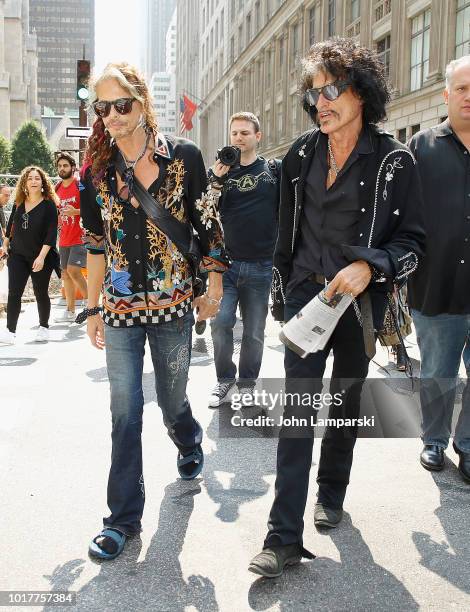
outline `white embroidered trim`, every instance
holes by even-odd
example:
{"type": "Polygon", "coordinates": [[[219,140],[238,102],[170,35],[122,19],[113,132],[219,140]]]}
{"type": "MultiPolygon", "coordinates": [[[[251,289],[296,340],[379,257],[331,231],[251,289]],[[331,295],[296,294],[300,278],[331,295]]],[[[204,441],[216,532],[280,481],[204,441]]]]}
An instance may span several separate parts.
{"type": "Polygon", "coordinates": [[[294,250],[295,237],[296,229],[296,223],[297,201],[297,186],[299,178],[299,177],[292,179],[292,183],[294,183],[294,211],[293,230],[292,234],[291,251],[292,253],[294,250]]]}
{"type": "Polygon", "coordinates": [[[416,270],[418,266],[418,259],[417,255],[413,252],[409,252],[404,255],[398,259],[399,262],[405,260],[409,260],[404,262],[401,269],[397,275],[395,280],[399,280],[408,276],[416,270]]]}
{"type": "Polygon", "coordinates": [[[274,302],[275,298],[275,294],[279,291],[281,292],[282,300],[285,304],[285,297],[283,288],[282,283],[282,278],[279,271],[277,267],[273,266],[273,277],[271,289],[271,294],[274,302]],[[276,280],[276,273],[278,278],[276,280]]]}
{"type": "MultiPolygon", "coordinates": [[[[416,164],[416,160],[410,151],[405,149],[398,149],[388,153],[383,159],[379,168],[376,181],[373,217],[370,232],[368,243],[368,248],[372,247],[371,246],[376,217],[378,196],[378,191],[381,173],[388,157],[398,153],[404,153],[408,155],[412,158],[413,164],[416,164]]],[[[392,163],[387,165],[387,170],[390,165],[390,168],[385,178],[386,184],[394,178],[394,173],[396,168],[402,168],[403,166],[394,164],[396,162],[400,163],[401,157],[399,157],[392,163]]],[[[387,187],[385,184],[385,188],[382,194],[384,200],[387,198],[387,187]]]]}

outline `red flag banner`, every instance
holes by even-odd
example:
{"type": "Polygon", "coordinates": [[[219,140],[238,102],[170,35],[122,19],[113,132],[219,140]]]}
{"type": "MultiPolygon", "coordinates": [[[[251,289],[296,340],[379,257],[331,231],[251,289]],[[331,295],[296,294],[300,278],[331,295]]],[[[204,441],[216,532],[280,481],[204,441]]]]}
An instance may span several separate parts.
{"type": "Polygon", "coordinates": [[[185,95],[183,95],[183,105],[180,104],[180,109],[181,113],[180,118],[181,128],[184,128],[184,130],[189,131],[193,129],[192,119],[197,109],[198,105],[191,100],[185,95]]]}

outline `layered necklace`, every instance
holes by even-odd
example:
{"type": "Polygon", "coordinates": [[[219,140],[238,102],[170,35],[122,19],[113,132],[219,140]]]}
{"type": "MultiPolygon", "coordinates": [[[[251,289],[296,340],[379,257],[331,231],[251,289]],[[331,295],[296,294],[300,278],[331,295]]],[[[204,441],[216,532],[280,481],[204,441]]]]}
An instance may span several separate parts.
{"type": "Polygon", "coordinates": [[[138,162],[143,158],[148,147],[150,140],[151,134],[150,131],[147,135],[146,140],[144,144],[142,149],[135,160],[128,160],[125,154],[120,150],[120,152],[126,165],[126,169],[122,177],[123,180],[127,186],[129,193],[129,200],[133,193],[134,177],[135,168],[138,162]]]}

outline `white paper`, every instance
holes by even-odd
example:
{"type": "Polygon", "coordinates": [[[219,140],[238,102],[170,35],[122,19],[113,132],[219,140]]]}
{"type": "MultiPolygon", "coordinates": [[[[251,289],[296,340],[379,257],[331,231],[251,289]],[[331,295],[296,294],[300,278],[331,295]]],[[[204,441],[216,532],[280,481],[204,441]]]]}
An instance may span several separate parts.
{"type": "Polygon", "coordinates": [[[340,318],[352,302],[352,297],[348,294],[337,294],[329,302],[324,296],[324,290],[318,294],[297,313],[293,318],[284,325],[280,334],[280,340],[304,359],[308,354],[324,349],[340,318]]]}

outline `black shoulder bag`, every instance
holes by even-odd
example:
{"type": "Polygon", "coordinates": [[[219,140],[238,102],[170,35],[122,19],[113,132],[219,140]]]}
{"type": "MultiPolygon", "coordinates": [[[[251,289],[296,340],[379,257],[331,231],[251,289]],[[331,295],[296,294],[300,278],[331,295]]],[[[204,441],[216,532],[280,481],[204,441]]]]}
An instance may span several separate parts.
{"type": "MultiPolygon", "coordinates": [[[[202,251],[199,239],[188,222],[181,222],[177,219],[165,208],[157,202],[134,175],[132,194],[138,201],[147,217],[175,244],[188,263],[192,278],[193,293],[194,297],[198,297],[204,293],[204,282],[199,275],[199,266],[202,259],[202,251]]],[[[116,163],[116,169],[122,177],[127,168],[122,156],[118,154],[118,159],[116,163]]]]}

